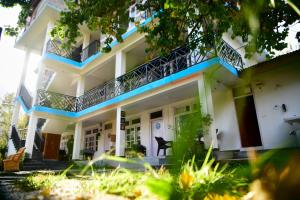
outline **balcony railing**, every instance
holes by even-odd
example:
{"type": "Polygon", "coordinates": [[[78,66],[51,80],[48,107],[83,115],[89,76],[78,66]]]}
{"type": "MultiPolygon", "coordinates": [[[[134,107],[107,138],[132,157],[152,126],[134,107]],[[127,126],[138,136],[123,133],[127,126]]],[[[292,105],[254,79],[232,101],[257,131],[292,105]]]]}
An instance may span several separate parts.
{"type": "Polygon", "coordinates": [[[165,57],[159,57],[149,62],[144,64],[125,74],[87,92],[83,95],[79,97],[75,97],[42,90],[38,91],[37,105],[44,106],[67,111],[77,112],[115,97],[133,90],[147,84],[171,75],[210,58],[212,55],[208,52],[204,55],[200,54],[200,52],[196,50],[191,52],[186,48],[178,48],[170,53],[170,55],[165,57]]]}
{"type": "Polygon", "coordinates": [[[27,109],[31,108],[32,102],[32,98],[30,94],[24,85],[21,85],[20,91],[19,95],[23,101],[27,109]]]}
{"type": "Polygon", "coordinates": [[[82,62],[86,60],[88,58],[95,54],[97,54],[100,50],[100,42],[99,40],[95,40],[82,50],[81,56],[81,60],[82,62]]]}
{"type": "Polygon", "coordinates": [[[60,41],[56,40],[49,40],[47,43],[47,51],[48,53],[52,53],[57,55],[63,57],[79,62],[81,62],[81,46],[77,47],[71,47],[71,48],[67,50],[63,48],[61,48],[62,43],[60,41]]]}
{"type": "Polygon", "coordinates": [[[66,95],[61,94],[44,90],[38,90],[37,93],[37,100],[36,105],[44,106],[46,107],[53,108],[61,110],[76,112],[76,100],[77,98],[72,96],[66,95]]]}
{"type": "MultiPolygon", "coordinates": [[[[79,97],[75,97],[42,90],[38,91],[37,105],[68,111],[78,112],[122,94],[126,93],[142,86],[176,73],[186,69],[194,65],[202,62],[215,56],[211,51],[207,51],[204,55],[198,49],[191,51],[187,48],[184,47],[173,50],[167,57],[159,57],[154,59],[149,62],[142,65],[129,72],[100,86],[94,88],[88,91],[83,95],[79,97]]],[[[241,56],[225,42],[222,42],[217,48],[217,53],[221,59],[231,64],[239,70],[243,69],[243,64],[241,56]],[[226,53],[230,54],[227,57],[226,53]]]]}
{"type": "Polygon", "coordinates": [[[218,57],[219,57],[239,70],[239,71],[243,69],[243,61],[241,55],[227,43],[223,40],[221,40],[221,41],[217,47],[217,53],[218,57]]]}

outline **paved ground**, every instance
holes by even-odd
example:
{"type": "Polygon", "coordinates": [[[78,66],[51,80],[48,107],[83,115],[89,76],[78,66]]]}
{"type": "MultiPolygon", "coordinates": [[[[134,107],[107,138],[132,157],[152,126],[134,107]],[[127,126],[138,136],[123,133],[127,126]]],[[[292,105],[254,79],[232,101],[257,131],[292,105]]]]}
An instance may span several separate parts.
{"type": "Polygon", "coordinates": [[[58,183],[56,187],[49,193],[45,194],[44,195],[45,191],[31,191],[29,192],[23,191],[18,187],[16,186],[15,182],[24,178],[32,173],[32,171],[30,172],[21,171],[23,172],[9,173],[0,172],[0,200],[38,200],[36,199],[43,200],[52,200],[63,199],[61,200],[70,199],[89,199],[94,200],[92,199],[102,200],[100,199],[107,200],[124,200],[125,198],[117,196],[110,195],[104,194],[98,191],[94,191],[88,196],[84,196],[80,197],[77,193],[80,191],[82,186],[78,180],[72,180],[68,179],[64,181],[58,183]]]}

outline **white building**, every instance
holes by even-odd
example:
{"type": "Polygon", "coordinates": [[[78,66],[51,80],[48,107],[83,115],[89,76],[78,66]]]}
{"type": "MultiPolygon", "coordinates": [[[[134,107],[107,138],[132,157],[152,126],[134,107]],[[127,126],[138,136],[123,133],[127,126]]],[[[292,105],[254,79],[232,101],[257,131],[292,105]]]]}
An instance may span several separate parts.
{"type": "MultiPolygon", "coordinates": [[[[38,151],[43,152],[44,159],[58,159],[58,150],[66,148],[69,138],[74,137],[73,159],[83,159],[83,153],[87,149],[95,151],[94,158],[108,151],[118,156],[124,156],[127,150],[134,144],[142,144],[146,149],[146,158],[163,157],[163,151],[157,156],[157,142],[154,137],[161,137],[165,140],[174,140],[176,136],[176,125],[184,116],[193,112],[194,105],[200,102],[203,113],[210,114],[213,120],[209,130],[209,135],[204,138],[206,144],[212,144],[224,156],[233,156],[233,152],[247,150],[250,146],[259,149],[269,149],[283,147],[298,147],[297,134],[289,134],[296,129],[293,122],[299,121],[300,111],[300,82],[299,51],[256,65],[263,60],[259,57],[248,60],[244,59],[243,45],[239,40],[232,41],[229,35],[224,34],[224,41],[219,46],[218,56],[201,55],[196,50],[192,52],[182,48],[175,49],[168,58],[157,58],[147,62],[145,50],[146,46],[144,35],[137,32],[133,24],[129,25],[128,31],[123,35],[124,43],[112,42],[112,51],[105,54],[98,52],[104,38],[100,32],[90,32],[84,27],[80,28],[83,35],[71,51],[63,51],[58,48],[59,42],[50,40],[49,34],[64,5],[60,0],[41,0],[35,7],[33,15],[25,31],[16,42],[16,47],[27,52],[12,124],[17,124],[19,110],[23,108],[30,118],[26,140],[26,152],[31,155],[38,151]],[[28,59],[32,52],[42,56],[38,71],[37,92],[31,97],[23,85],[26,74],[28,59]],[[38,126],[40,134],[35,134],[38,126]],[[42,137],[45,145],[40,145],[42,137]]],[[[152,18],[134,10],[134,15],[145,18],[145,25],[152,18]]],[[[19,146],[11,141],[9,147],[11,154],[19,146]]],[[[12,131],[12,138],[16,138],[16,132],[12,131]]]]}

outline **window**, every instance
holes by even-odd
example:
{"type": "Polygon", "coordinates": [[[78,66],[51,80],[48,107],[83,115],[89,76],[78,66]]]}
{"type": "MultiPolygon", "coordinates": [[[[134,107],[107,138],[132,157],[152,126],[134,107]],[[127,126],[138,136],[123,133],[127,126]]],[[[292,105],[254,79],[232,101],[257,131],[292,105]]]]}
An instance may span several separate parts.
{"type": "Polygon", "coordinates": [[[156,111],[158,112],[154,112],[150,114],[150,119],[154,119],[159,118],[163,116],[162,113],[162,111],[156,111]]]}
{"type": "Polygon", "coordinates": [[[110,124],[105,124],[104,130],[107,130],[112,129],[112,123],[108,123],[110,124]]]}
{"type": "Polygon", "coordinates": [[[85,141],[84,145],[85,149],[88,149],[96,151],[98,150],[98,141],[100,134],[100,132],[98,128],[95,128],[91,130],[87,130],[85,133],[85,141]]]}
{"type": "Polygon", "coordinates": [[[141,142],[140,132],[141,132],[140,122],[140,118],[137,118],[130,121],[128,121],[128,126],[127,124],[125,130],[126,138],[125,136],[126,142],[126,148],[130,148],[135,144],[140,144],[141,142]],[[130,122],[132,123],[129,123],[130,122]]]}

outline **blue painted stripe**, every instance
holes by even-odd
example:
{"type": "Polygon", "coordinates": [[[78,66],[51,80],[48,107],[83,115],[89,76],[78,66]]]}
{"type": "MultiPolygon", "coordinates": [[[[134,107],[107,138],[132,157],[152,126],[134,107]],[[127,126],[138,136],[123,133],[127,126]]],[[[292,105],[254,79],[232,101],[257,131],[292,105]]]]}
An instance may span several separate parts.
{"type": "Polygon", "coordinates": [[[35,106],[34,105],[33,110],[40,112],[45,112],[54,115],[62,116],[72,118],[78,118],[98,110],[103,108],[114,104],[119,103],[130,98],[137,96],[162,86],[173,82],[188,76],[192,75],[201,71],[211,66],[219,63],[219,58],[213,58],[211,59],[195,65],[182,71],[159,80],[153,82],[138,88],[126,93],[91,107],[77,113],[75,112],[71,112],[55,109],[42,106],[35,106]]]}
{"type": "Polygon", "coordinates": [[[63,62],[72,66],[72,67],[79,68],[83,68],[83,67],[82,63],[66,58],[52,53],[45,53],[45,56],[44,54],[43,60],[46,59],[51,59],[61,62],[63,62]]]}
{"type": "Polygon", "coordinates": [[[45,112],[49,114],[61,116],[66,117],[72,118],[76,118],[78,114],[75,112],[71,112],[57,109],[45,107],[43,106],[35,106],[32,108],[36,111],[41,112],[45,112]]]}
{"type": "Polygon", "coordinates": [[[219,58],[219,63],[233,74],[233,75],[238,76],[238,70],[230,64],[223,60],[224,59],[219,58]]]}
{"type": "Polygon", "coordinates": [[[19,95],[16,99],[20,104],[23,109],[24,112],[28,115],[35,109],[32,108],[28,109],[27,107],[23,101],[23,100],[19,95]]]}

